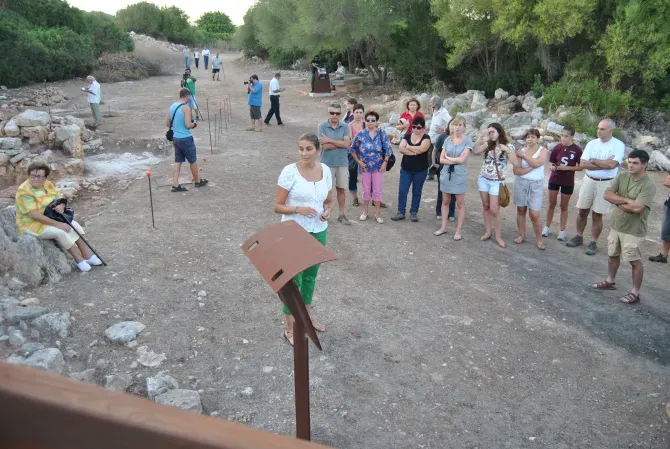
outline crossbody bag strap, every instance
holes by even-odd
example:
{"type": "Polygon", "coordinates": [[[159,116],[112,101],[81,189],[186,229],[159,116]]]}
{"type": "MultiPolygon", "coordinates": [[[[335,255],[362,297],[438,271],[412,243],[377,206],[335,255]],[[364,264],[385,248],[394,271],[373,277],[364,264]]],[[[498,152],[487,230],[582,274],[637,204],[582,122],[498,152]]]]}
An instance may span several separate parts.
{"type": "Polygon", "coordinates": [[[493,154],[493,158],[494,164],[498,178],[499,181],[503,181],[503,178],[501,177],[498,165],[497,157],[496,153],[496,149],[494,147],[493,154]]]}
{"type": "Polygon", "coordinates": [[[173,125],[174,119],[178,110],[187,103],[183,103],[179,105],[178,108],[176,108],[172,116],[170,123],[170,129],[172,129],[173,125]]]}

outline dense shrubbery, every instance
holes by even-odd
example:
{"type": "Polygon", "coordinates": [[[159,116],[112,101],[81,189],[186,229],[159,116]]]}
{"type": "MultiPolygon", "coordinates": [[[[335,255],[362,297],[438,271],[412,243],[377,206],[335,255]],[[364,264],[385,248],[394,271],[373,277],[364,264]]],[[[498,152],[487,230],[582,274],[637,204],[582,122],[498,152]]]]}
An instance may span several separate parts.
{"type": "Polygon", "coordinates": [[[600,85],[597,79],[580,80],[572,78],[565,78],[544,88],[543,97],[539,105],[551,109],[556,109],[559,105],[573,106],[590,109],[596,115],[602,117],[625,118],[631,114],[633,105],[633,95],[629,92],[623,92],[600,85]]]}
{"type": "Polygon", "coordinates": [[[114,52],[133,50],[132,40],[115,25],[110,17],[97,13],[86,13],[70,6],[62,0],[5,0],[4,10],[0,11],[0,52],[2,59],[0,66],[0,79],[6,86],[15,87],[31,82],[38,82],[46,79],[50,81],[76,76],[86,75],[99,55],[104,51],[114,52]]]}

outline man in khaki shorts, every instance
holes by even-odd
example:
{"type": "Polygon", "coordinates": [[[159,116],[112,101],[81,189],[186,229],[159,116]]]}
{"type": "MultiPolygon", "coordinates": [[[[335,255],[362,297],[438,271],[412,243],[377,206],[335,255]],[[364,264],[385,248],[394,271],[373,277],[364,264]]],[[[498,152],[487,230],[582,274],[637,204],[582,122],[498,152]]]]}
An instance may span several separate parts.
{"type": "Polygon", "coordinates": [[[576,235],[565,245],[569,247],[575,247],[583,245],[583,236],[590,211],[592,215],[591,241],[588,245],[585,254],[594,255],[597,249],[597,241],[603,228],[602,216],[610,211],[612,206],[604,197],[605,191],[617,175],[618,167],[624,158],[625,144],[612,135],[615,128],[615,122],[610,119],[603,119],[598,125],[597,131],[598,137],[587,144],[581,157],[580,166],[585,169],[585,175],[582,180],[577,205],[579,212],[576,223],[576,235]]]}
{"type": "Polygon", "coordinates": [[[317,130],[317,134],[320,140],[322,149],[321,158],[321,162],[329,167],[331,171],[336,191],[339,209],[339,213],[338,222],[347,225],[351,224],[350,220],[345,216],[346,190],[348,187],[348,178],[349,174],[348,167],[348,151],[351,141],[351,132],[349,126],[340,120],[341,114],[341,105],[337,104],[328,105],[329,119],[319,124],[317,130]]]}
{"type": "Polygon", "coordinates": [[[626,304],[632,304],[640,301],[639,291],[643,280],[643,266],[641,260],[642,256],[639,245],[644,241],[647,230],[647,221],[652,203],[656,190],[654,182],[646,173],[649,156],[647,152],[642,150],[634,150],[629,154],[627,171],[619,174],[612,182],[611,187],[606,189],[604,199],[615,206],[611,216],[611,229],[608,239],[608,275],[607,280],[593,284],[593,288],[601,290],[615,290],[615,277],[621,261],[628,262],[632,265],[633,290],[619,299],[626,304]]]}

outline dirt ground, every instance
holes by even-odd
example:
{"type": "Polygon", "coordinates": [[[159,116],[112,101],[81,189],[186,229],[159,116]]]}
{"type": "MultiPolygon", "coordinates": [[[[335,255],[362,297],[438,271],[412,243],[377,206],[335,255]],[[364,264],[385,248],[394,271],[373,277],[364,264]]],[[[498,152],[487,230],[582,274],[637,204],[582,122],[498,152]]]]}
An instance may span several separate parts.
{"type": "MultiPolygon", "coordinates": [[[[393,208],[384,211],[385,223],[330,224],[328,244],[340,259],[321,268],[314,301],[316,317],[328,327],[320,337],[324,352],[311,348],[312,440],[339,448],[670,448],[670,428],[664,405],[670,401],[670,302],[668,266],[646,263],[641,304],[627,307],[616,299],[630,289],[630,267],[622,263],[616,292],[593,291],[589,285],[605,277],[607,221],[597,256],[590,257],[549,237],[542,253],[531,243],[515,246],[515,209],[509,206],[503,213],[503,233],[509,248],[478,240],[484,229],[475,179],[482,160],[476,156],[469,160],[468,213],[462,242],[452,241],[453,223],[448,236],[434,237],[436,182],[426,182],[419,223],[389,221],[393,208]]],[[[204,412],[273,432],[294,435],[292,351],[281,337],[283,325],[279,302],[240,250],[240,244],[257,230],[280,220],[272,211],[276,181],[282,167],[297,160],[297,137],[326,119],[326,105],[333,100],[307,97],[308,85],[290,77],[283,78],[282,115],[286,127],[265,127],[263,133],[243,132],[249,121],[244,80],[256,72],[267,86],[273,70],[245,66],[231,54],[224,56],[225,81],[213,82],[202,68],[197,72],[199,105],[216,104],[230,94],[234,117],[210,155],[207,121],[195,131],[203,172],[211,184],[179,195],[154,184],[156,230],[152,228],[146,177],[137,180],[124,192],[106,192],[109,202],[95,212],[83,201],[90,240],[110,266],[87,273],[69,275],[64,281],[29,292],[53,311],[70,311],[76,320],[61,347],[79,352],[77,359],[67,361],[68,373],[94,367],[100,358],[108,362],[106,373],[127,372],[136,376],[132,391],[142,395],[146,377],[166,369],[186,388],[201,390],[204,412]],[[106,343],[104,329],[122,320],[137,320],[148,326],[137,341],[168,358],[159,368],[131,368],[137,350],[106,343]]],[[[180,70],[175,66],[174,75],[101,87],[111,114],[101,127],[107,142],[158,138],[164,134],[163,117],[178,93],[180,70]]],[[[661,175],[653,174],[659,186],[644,256],[657,254],[661,207],[664,194],[661,175]]],[[[398,167],[385,176],[385,201],[397,204],[398,167]]],[[[152,170],[157,183],[166,184],[171,166],[170,158],[152,170]]],[[[74,96],[81,85],[72,81],[57,86],[74,96]]],[[[348,202],[347,213],[353,219],[361,213],[348,202]]],[[[573,236],[575,211],[572,207],[569,232],[573,236]]],[[[380,102],[363,94],[363,105],[380,102]]],[[[265,94],[263,112],[269,110],[265,94]]]]}

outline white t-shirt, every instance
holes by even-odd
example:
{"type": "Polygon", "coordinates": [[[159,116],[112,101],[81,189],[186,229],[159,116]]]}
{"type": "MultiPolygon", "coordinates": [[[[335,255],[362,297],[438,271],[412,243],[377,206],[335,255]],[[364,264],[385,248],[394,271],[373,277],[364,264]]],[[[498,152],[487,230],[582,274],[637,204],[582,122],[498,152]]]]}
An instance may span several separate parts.
{"type": "Polygon", "coordinates": [[[101,97],[101,91],[100,86],[98,82],[94,80],[93,83],[89,84],[87,89],[94,93],[93,94],[89,93],[88,96],[88,103],[100,103],[101,97]]]}
{"type": "Polygon", "coordinates": [[[293,214],[283,215],[281,221],[285,221],[294,220],[307,231],[311,233],[316,233],[324,231],[328,226],[328,222],[319,220],[324,211],[324,202],[327,198],[329,193],[332,188],[332,177],[330,169],[325,164],[321,164],[323,175],[321,180],[316,182],[309,182],[299,173],[296,163],[284,167],[278,179],[278,186],[289,192],[285,205],[291,208],[300,207],[311,207],[317,211],[317,217],[311,218],[298,214],[293,214]]]}
{"type": "MultiPolygon", "coordinates": [[[[529,180],[543,180],[545,175],[544,164],[540,166],[535,168],[528,173],[519,177],[529,180]]],[[[533,154],[532,158],[536,159],[540,157],[543,147],[539,147],[537,151],[533,154]]],[[[524,159],[522,159],[521,164],[522,168],[529,168],[530,164],[524,159]]],[[[526,148],[524,148],[525,153],[526,148]]]]}
{"type": "Polygon", "coordinates": [[[196,51],[194,53],[194,58],[199,58],[199,53],[200,52],[196,51]]]}
{"type": "Polygon", "coordinates": [[[278,81],[274,76],[270,82],[269,93],[270,96],[275,95],[279,96],[280,92],[275,93],[274,91],[280,89],[279,80],[278,81]]]}
{"type": "Polygon", "coordinates": [[[437,137],[441,134],[437,133],[437,128],[445,129],[447,125],[452,118],[450,114],[447,109],[443,107],[434,113],[431,121],[431,125],[428,133],[431,140],[435,145],[437,137]]]}
{"type": "Polygon", "coordinates": [[[336,73],[340,75],[344,75],[346,72],[346,68],[342,65],[338,67],[337,66],[336,73]]]}
{"type": "Polygon", "coordinates": [[[210,55],[210,51],[207,49],[206,49],[202,51],[203,58],[204,56],[208,56],[210,55]]]}
{"type": "MultiPolygon", "coordinates": [[[[625,154],[625,144],[613,136],[608,142],[602,142],[599,138],[591,141],[587,144],[581,157],[581,160],[588,160],[593,159],[606,160],[610,159],[614,156],[613,160],[621,164],[625,154]]],[[[616,177],[618,170],[618,166],[612,169],[585,170],[590,177],[604,179],[608,179],[616,177]]]]}

